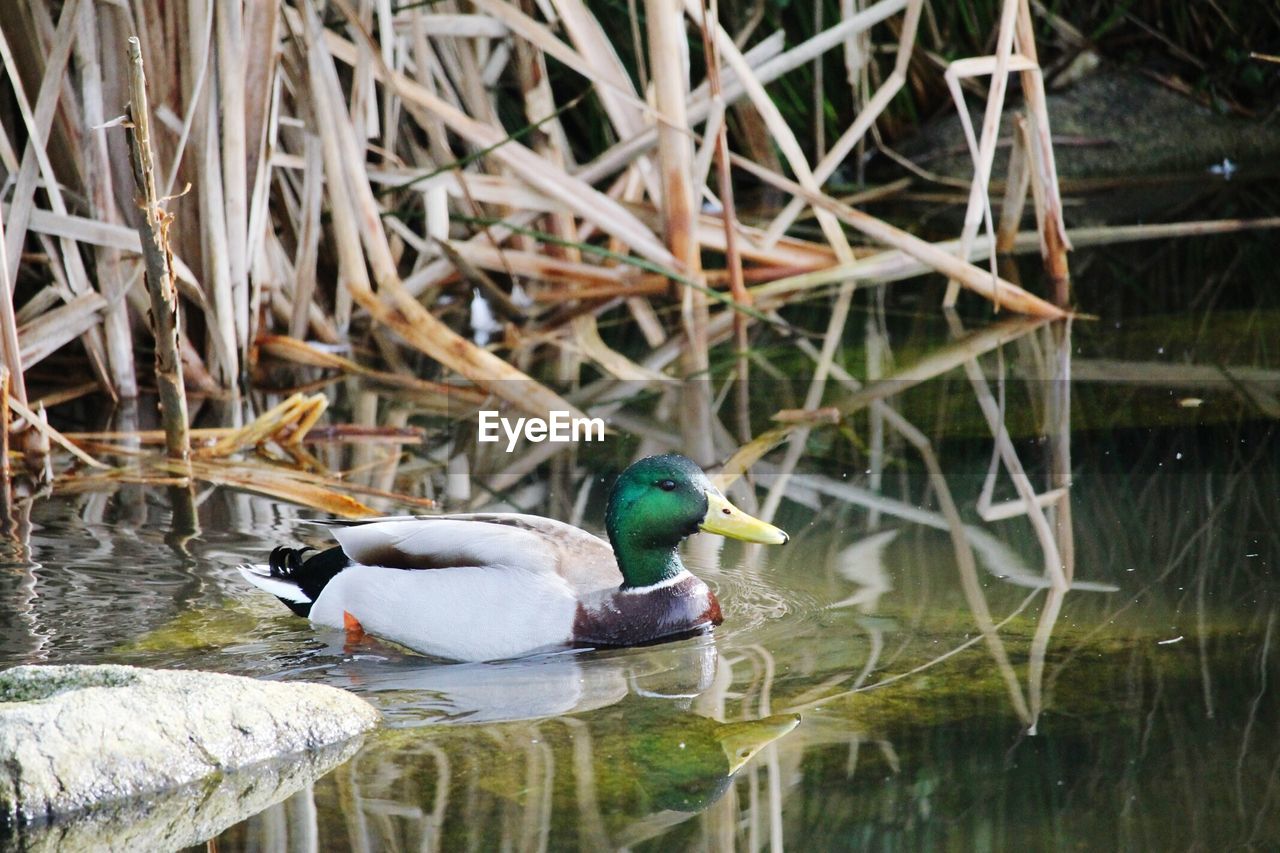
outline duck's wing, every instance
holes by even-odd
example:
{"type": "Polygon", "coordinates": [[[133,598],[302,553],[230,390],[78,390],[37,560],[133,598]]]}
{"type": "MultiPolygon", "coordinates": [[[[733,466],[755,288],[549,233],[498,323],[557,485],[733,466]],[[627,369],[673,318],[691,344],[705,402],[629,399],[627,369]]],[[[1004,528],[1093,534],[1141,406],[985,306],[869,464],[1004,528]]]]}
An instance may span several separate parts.
{"type": "Polygon", "coordinates": [[[428,569],[478,567],[522,569],[556,574],[562,577],[580,594],[621,584],[621,575],[608,542],[565,523],[537,516],[509,513],[480,513],[438,516],[407,516],[336,527],[334,534],[346,555],[355,563],[401,569],[428,569]]]}

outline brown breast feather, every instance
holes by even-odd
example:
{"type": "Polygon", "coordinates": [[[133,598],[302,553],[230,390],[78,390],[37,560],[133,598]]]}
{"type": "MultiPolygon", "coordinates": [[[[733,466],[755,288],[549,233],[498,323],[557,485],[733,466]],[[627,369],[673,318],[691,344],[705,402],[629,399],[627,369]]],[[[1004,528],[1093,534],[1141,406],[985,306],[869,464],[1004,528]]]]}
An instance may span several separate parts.
{"type": "Polygon", "coordinates": [[[573,628],[573,640],[576,644],[599,646],[625,646],[641,644],[705,629],[722,622],[721,608],[713,593],[702,581],[691,575],[676,584],[648,592],[617,590],[586,598],[578,603],[573,628]]]}

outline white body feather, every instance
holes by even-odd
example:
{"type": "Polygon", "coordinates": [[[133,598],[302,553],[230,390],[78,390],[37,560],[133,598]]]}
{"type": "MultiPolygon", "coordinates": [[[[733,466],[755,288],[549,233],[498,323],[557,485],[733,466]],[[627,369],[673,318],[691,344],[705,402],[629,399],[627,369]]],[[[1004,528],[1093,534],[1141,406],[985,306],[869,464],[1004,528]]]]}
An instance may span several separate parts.
{"type": "Polygon", "coordinates": [[[577,599],[569,585],[556,574],[509,567],[469,567],[417,570],[352,565],[327,584],[313,605],[309,617],[317,624],[342,628],[346,613],[358,620],[365,631],[428,654],[459,660],[478,661],[515,657],[570,643],[577,599]]]}

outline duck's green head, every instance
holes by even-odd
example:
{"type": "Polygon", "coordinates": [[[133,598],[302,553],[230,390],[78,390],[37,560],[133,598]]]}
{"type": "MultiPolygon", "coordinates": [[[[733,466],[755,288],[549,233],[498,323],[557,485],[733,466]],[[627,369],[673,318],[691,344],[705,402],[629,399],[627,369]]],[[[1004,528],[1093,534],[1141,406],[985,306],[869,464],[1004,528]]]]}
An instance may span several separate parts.
{"type": "Polygon", "coordinates": [[[731,504],[693,461],[681,455],[672,454],[644,458],[631,465],[622,473],[611,491],[606,512],[606,527],[627,587],[642,587],[665,580],[684,569],[675,550],[683,539],[702,530],[745,541],[766,544],[785,544],[789,537],[781,529],[746,514],[731,504]]]}

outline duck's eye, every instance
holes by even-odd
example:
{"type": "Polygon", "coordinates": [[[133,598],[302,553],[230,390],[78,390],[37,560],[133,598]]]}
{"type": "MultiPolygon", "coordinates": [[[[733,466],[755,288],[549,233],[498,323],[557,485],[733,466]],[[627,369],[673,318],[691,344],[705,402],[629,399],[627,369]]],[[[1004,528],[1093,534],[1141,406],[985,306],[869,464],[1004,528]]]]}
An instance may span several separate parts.
{"type": "Polygon", "coordinates": [[[677,484],[673,480],[667,479],[668,480],[659,481],[656,485],[661,489],[668,492],[675,490],[677,484]]]}

